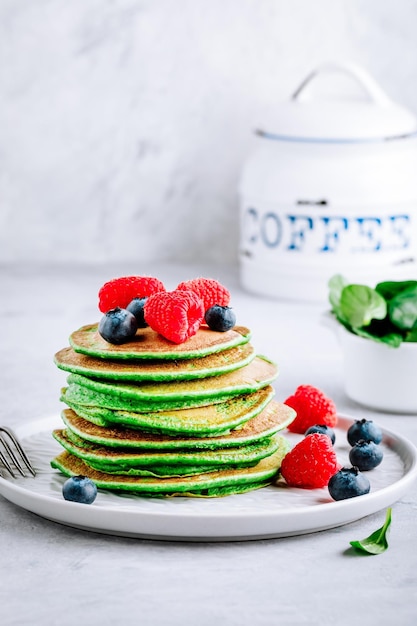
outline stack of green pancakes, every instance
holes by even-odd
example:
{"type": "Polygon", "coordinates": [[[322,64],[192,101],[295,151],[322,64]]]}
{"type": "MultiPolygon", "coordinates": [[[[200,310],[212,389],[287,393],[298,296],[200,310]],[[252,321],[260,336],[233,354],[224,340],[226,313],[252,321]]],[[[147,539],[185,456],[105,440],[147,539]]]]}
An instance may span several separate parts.
{"type": "Polygon", "coordinates": [[[66,476],[83,475],[92,479],[99,488],[132,492],[142,496],[220,496],[248,491],[270,484],[276,478],[282,460],[290,446],[280,433],[296,416],[292,408],[275,401],[272,383],[279,374],[276,365],[266,358],[256,354],[250,342],[250,330],[238,326],[225,332],[217,332],[202,326],[195,335],[177,346],[148,327],[139,329],[133,341],[119,345],[109,344],[98,334],[97,325],[88,325],[73,333],[69,345],[55,355],[55,365],[68,373],[67,385],[62,391],[62,401],[69,407],[62,411],[63,428],[54,431],[53,436],[65,450],[50,463],[66,476]]]}

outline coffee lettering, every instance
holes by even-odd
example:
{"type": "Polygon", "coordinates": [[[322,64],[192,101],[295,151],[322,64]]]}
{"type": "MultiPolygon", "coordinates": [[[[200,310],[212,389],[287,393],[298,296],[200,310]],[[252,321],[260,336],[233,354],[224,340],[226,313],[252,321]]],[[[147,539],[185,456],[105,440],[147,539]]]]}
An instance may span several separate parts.
{"type": "Polygon", "coordinates": [[[286,215],[290,223],[290,242],[287,249],[290,250],[302,251],[306,241],[306,232],[313,229],[313,219],[307,216],[286,215]]]}
{"type": "Polygon", "coordinates": [[[363,241],[365,245],[355,247],[354,251],[371,252],[380,250],[382,245],[381,238],[382,221],[380,218],[372,217],[365,217],[356,219],[359,229],[359,233],[361,245],[363,241]]]}
{"type": "Polygon", "coordinates": [[[269,247],[276,247],[279,245],[281,238],[281,233],[282,229],[281,222],[278,216],[274,213],[269,213],[265,214],[261,221],[261,234],[263,242],[269,247]]]}
{"type": "Polygon", "coordinates": [[[349,223],[347,219],[342,217],[321,217],[320,219],[324,226],[324,242],[323,247],[318,251],[323,252],[337,252],[337,249],[340,242],[340,233],[348,229],[349,223]]]}
{"type": "Polygon", "coordinates": [[[394,236],[394,249],[404,249],[410,247],[410,238],[409,234],[410,230],[410,220],[409,216],[405,215],[398,215],[396,216],[391,216],[389,220],[391,227],[391,231],[394,236]]]}
{"type": "Polygon", "coordinates": [[[391,253],[409,248],[411,244],[413,226],[408,215],[400,214],[383,217],[359,216],[346,217],[342,216],[316,215],[312,217],[302,214],[297,215],[271,211],[264,211],[248,206],[243,216],[243,234],[246,244],[254,246],[262,246],[268,249],[276,249],[282,252],[289,251],[298,253],[317,254],[358,254],[391,253]]]}
{"type": "Polygon", "coordinates": [[[245,229],[245,239],[250,243],[256,243],[258,239],[258,227],[259,217],[258,213],[256,209],[251,207],[247,209],[246,214],[245,225],[244,223],[245,229]]]}

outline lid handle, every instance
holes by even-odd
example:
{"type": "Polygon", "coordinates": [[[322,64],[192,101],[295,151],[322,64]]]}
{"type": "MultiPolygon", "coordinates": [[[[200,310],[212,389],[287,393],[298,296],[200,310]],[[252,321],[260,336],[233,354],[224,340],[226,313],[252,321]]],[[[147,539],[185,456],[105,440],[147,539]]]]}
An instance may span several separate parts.
{"type": "Polygon", "coordinates": [[[305,89],[311,82],[315,78],[321,73],[344,73],[355,80],[371,101],[380,106],[389,106],[393,103],[377,82],[373,78],[370,74],[363,69],[351,63],[326,63],[313,70],[303,81],[292,95],[291,99],[300,101],[306,97],[305,89]]]}

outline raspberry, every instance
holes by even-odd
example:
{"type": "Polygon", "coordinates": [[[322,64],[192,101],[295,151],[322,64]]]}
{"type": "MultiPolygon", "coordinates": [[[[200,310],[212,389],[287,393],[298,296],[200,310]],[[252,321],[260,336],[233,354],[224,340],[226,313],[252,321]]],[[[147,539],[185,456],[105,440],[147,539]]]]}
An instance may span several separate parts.
{"type": "Polygon", "coordinates": [[[156,278],[141,276],[127,276],[113,279],[105,283],[99,291],[99,310],[104,313],[116,307],[122,308],[126,308],[134,298],[143,298],[159,291],[166,291],[162,282],[156,278]]]}
{"type": "Polygon", "coordinates": [[[287,428],[292,432],[304,434],[308,428],[317,424],[325,425],[332,427],[336,425],[337,421],[337,414],[336,407],[333,401],[329,398],[320,390],[310,385],[300,385],[296,390],[294,394],[290,396],[285,400],[285,404],[293,408],[297,414],[295,418],[287,428]]]}
{"type": "Polygon", "coordinates": [[[167,339],[175,343],[183,343],[197,332],[204,317],[204,309],[202,301],[195,292],[187,290],[176,290],[172,292],[165,292],[161,291],[149,296],[145,303],[144,308],[145,320],[151,328],[167,339]]]}
{"type": "Polygon", "coordinates": [[[228,306],[230,299],[230,294],[228,290],[215,279],[205,278],[198,278],[183,282],[182,282],[177,286],[176,290],[191,290],[199,296],[203,302],[204,306],[204,311],[207,311],[211,307],[215,305],[228,306]]]}
{"type": "Polygon", "coordinates": [[[281,465],[281,474],[289,486],[305,488],[320,488],[327,485],[331,477],[338,471],[339,467],[334,449],[328,436],[324,434],[316,433],[305,436],[284,458],[281,465]]]}

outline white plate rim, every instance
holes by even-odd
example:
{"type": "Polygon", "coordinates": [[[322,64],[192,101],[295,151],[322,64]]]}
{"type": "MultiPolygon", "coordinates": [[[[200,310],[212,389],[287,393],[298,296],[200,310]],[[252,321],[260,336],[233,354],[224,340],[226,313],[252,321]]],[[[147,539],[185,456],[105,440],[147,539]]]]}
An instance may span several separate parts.
{"type": "MultiPolygon", "coordinates": [[[[172,541],[238,541],[285,537],[310,533],[325,530],[346,524],[381,510],[399,500],[408,490],[417,478],[417,449],[410,441],[382,427],[385,444],[399,456],[404,466],[404,474],[395,482],[364,496],[336,502],[330,501],[313,505],[282,509],[271,507],[249,510],[251,512],[237,513],[227,509],[228,498],[238,498],[242,496],[228,496],[222,499],[221,511],[200,510],[199,499],[193,499],[194,510],[185,512],[173,507],[168,510],[140,511],[133,505],[129,505],[123,498],[123,507],[120,511],[113,505],[83,505],[58,499],[51,495],[33,492],[29,489],[31,479],[27,479],[27,487],[16,483],[10,478],[0,479],[0,494],[11,502],[46,519],[76,528],[105,534],[172,541]]],[[[61,422],[58,415],[31,421],[14,428],[17,435],[21,438],[59,426],[61,422]]],[[[339,427],[346,429],[356,418],[341,414],[337,417],[339,427]]]]}

